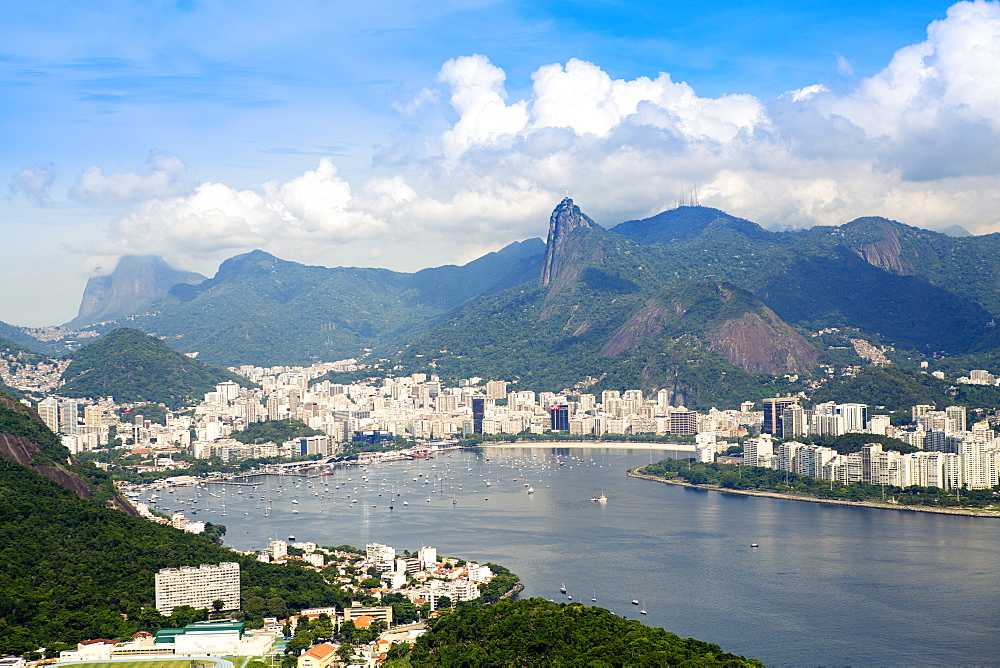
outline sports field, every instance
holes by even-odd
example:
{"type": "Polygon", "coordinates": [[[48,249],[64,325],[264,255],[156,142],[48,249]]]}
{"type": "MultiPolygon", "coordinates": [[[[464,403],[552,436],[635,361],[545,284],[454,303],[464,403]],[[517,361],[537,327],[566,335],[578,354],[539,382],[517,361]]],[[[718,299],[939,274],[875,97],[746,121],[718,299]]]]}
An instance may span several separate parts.
{"type": "Polygon", "coordinates": [[[135,661],[119,661],[78,663],[70,664],[75,668],[107,668],[111,667],[116,668],[190,668],[197,661],[187,660],[157,660],[135,661]]]}

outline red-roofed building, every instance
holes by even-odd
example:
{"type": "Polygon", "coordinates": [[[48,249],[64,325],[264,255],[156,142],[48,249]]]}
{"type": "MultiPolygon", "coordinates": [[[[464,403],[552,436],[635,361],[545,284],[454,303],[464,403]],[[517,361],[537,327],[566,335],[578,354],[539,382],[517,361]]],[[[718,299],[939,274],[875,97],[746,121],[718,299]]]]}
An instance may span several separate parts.
{"type": "Polygon", "coordinates": [[[297,664],[298,668],[327,668],[337,662],[339,658],[336,652],[338,646],[330,643],[322,643],[311,648],[299,656],[297,664]]]}
{"type": "Polygon", "coordinates": [[[374,620],[373,617],[366,615],[362,615],[352,619],[354,623],[357,628],[369,628],[374,620]]]}

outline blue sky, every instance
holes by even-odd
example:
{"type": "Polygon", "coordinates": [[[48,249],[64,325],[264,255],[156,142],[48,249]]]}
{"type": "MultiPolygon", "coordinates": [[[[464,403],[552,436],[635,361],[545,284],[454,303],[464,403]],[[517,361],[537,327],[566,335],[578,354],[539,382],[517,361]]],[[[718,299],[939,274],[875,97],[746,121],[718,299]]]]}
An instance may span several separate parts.
{"type": "Polygon", "coordinates": [[[486,2],[393,3],[132,1],[19,3],[6,7],[0,30],[0,168],[8,184],[0,204],[2,278],[18,289],[1,304],[0,320],[23,325],[57,324],[74,317],[87,276],[111,269],[122,253],[159,253],[175,266],[212,275],[221,259],[259,247],[291,260],[328,265],[382,266],[402,270],[471,259],[515,240],[545,234],[548,213],[566,188],[585,211],[606,226],[671,207],[683,190],[698,186],[702,202],[775,228],[838,224],[862,215],[883,215],[936,230],[958,223],[978,234],[997,230],[1000,112],[993,109],[1000,82],[1000,10],[996,3],[888,2],[649,3],[623,2],[486,2]]]}

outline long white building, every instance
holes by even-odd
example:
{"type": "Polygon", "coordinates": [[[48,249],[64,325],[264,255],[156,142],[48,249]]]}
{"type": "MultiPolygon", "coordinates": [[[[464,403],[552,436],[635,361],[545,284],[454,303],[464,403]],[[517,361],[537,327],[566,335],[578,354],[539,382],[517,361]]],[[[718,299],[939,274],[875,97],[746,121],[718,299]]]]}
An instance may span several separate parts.
{"type": "Polygon", "coordinates": [[[187,605],[197,609],[212,609],[214,601],[221,600],[225,611],[240,609],[240,571],[239,564],[234,562],[224,562],[217,565],[207,564],[196,567],[166,568],[160,570],[155,576],[155,592],[156,608],[161,614],[171,615],[175,607],[187,605]]]}

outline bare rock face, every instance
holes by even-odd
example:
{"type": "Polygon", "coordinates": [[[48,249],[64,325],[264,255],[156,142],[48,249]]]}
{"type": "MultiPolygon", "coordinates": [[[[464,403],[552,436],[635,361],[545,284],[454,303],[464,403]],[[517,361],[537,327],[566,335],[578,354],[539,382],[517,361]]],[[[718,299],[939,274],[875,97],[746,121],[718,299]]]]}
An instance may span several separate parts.
{"type": "Polygon", "coordinates": [[[575,230],[581,228],[598,228],[597,224],[587,216],[568,197],[563,199],[553,211],[550,217],[545,259],[540,279],[540,286],[550,286],[559,276],[567,266],[570,254],[569,243],[570,234],[575,230]]]}
{"type": "Polygon", "coordinates": [[[643,344],[665,338],[673,339],[680,337],[718,354],[747,371],[757,373],[780,374],[805,372],[816,365],[817,352],[802,336],[784,322],[772,311],[747,293],[726,285],[716,285],[710,289],[690,287],[685,294],[651,299],[611,336],[599,353],[603,356],[612,356],[628,350],[638,350],[643,344]],[[692,315],[695,304],[698,315],[692,315]]]}
{"type": "Polygon", "coordinates": [[[898,230],[893,227],[886,225],[883,229],[883,236],[880,240],[854,248],[854,252],[871,265],[893,273],[902,274],[909,273],[904,266],[900,258],[902,250],[898,230]]]}
{"type": "Polygon", "coordinates": [[[141,256],[125,255],[119,261],[114,271],[106,276],[93,277],[88,280],[77,317],[72,323],[79,325],[87,324],[140,313],[153,302],[167,295],[170,288],[179,283],[197,283],[206,279],[199,274],[178,270],[171,267],[160,257],[148,255],[141,256]]]}
{"type": "MultiPolygon", "coordinates": [[[[60,467],[46,464],[32,464],[36,457],[42,453],[38,445],[29,439],[0,431],[0,454],[23,466],[28,467],[73,492],[82,499],[87,499],[93,496],[94,490],[87,481],[75,473],[60,467]]],[[[0,406],[26,416],[41,424],[41,419],[36,412],[28,408],[8,395],[0,394],[0,406]]],[[[109,505],[121,511],[134,516],[138,515],[134,507],[122,498],[116,496],[109,501],[109,505]]],[[[69,455],[65,463],[68,467],[79,465],[79,461],[69,455]]]]}
{"type": "Polygon", "coordinates": [[[774,314],[748,313],[739,318],[729,320],[709,333],[711,341],[709,349],[721,355],[731,362],[747,371],[777,375],[785,373],[803,373],[815,366],[817,359],[815,348],[774,314]]]}

